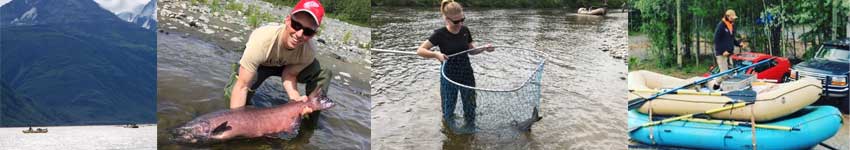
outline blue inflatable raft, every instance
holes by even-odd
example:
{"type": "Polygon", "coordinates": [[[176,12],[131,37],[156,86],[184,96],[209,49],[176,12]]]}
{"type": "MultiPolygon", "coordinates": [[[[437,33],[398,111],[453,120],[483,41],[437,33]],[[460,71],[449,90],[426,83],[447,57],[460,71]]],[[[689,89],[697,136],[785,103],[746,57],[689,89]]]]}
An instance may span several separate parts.
{"type": "MultiPolygon", "coordinates": [[[[653,145],[707,149],[752,149],[752,131],[750,126],[743,126],[714,123],[708,123],[685,120],[681,120],[653,126],[652,130],[654,139],[650,139],[650,127],[637,127],[649,122],[648,115],[640,113],[635,110],[630,110],[628,114],[628,123],[629,129],[634,129],[629,133],[630,139],[644,144],[653,145]]],[[[768,122],[756,123],[762,125],[790,127],[795,130],[779,130],[763,128],[756,128],[757,149],[808,149],[833,136],[837,133],[843,122],[840,112],[837,108],[830,106],[808,106],[790,115],[768,122]]],[[[654,116],[653,120],[657,121],[664,118],[654,116]]],[[[717,122],[721,120],[710,120],[717,122]]]]}

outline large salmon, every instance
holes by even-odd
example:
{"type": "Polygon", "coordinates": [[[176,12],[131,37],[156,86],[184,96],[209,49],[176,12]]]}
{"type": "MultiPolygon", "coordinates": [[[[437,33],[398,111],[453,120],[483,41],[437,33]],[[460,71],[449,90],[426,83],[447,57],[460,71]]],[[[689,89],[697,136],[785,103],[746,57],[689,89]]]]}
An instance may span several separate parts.
{"type": "Polygon", "coordinates": [[[317,110],[327,109],[335,105],[332,101],[325,97],[320,96],[321,90],[317,90],[308,96],[308,100],[297,102],[291,102],[281,105],[264,108],[259,108],[247,106],[245,107],[218,111],[206,114],[196,118],[182,126],[172,130],[176,141],[180,143],[205,143],[222,141],[238,137],[251,138],[267,136],[274,137],[281,133],[292,134],[296,134],[300,124],[302,116],[317,110]]]}

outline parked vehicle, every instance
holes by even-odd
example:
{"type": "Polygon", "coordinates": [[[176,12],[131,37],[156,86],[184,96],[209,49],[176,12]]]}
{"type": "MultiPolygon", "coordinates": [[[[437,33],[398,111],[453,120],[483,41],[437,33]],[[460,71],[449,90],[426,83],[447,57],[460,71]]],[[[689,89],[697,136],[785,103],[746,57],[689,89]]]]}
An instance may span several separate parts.
{"type": "Polygon", "coordinates": [[[806,77],[811,77],[819,79],[826,85],[824,88],[824,96],[831,97],[847,97],[850,92],[848,89],[848,75],[850,75],[850,48],[850,38],[845,38],[843,39],[827,42],[820,47],[812,59],[800,63],[793,66],[791,70],[792,75],[790,79],[794,80],[806,77]]]}
{"type": "MultiPolygon", "coordinates": [[[[756,63],[772,58],[772,62],[752,68],[746,71],[747,74],[751,74],[756,73],[756,78],[762,80],[779,83],[787,82],[791,74],[791,66],[790,62],[787,58],[774,56],[768,54],[752,52],[745,52],[741,53],[738,53],[731,56],[734,66],[744,66],[756,63]]],[[[710,72],[703,74],[704,77],[710,76],[712,74],[719,72],[719,68],[712,66],[710,68],[710,72]]]]}

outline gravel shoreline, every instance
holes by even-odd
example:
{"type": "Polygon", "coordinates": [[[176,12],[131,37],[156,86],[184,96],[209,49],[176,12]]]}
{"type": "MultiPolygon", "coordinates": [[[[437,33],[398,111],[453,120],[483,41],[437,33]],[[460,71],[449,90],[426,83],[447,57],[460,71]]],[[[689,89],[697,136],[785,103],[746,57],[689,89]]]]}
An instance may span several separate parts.
{"type": "MultiPolygon", "coordinates": [[[[213,7],[207,3],[194,3],[190,1],[166,0],[159,0],[157,14],[159,19],[158,26],[158,32],[169,34],[173,33],[180,34],[184,37],[192,36],[215,44],[224,49],[238,51],[242,51],[249,35],[255,29],[248,24],[247,8],[254,8],[261,13],[271,14],[272,20],[265,22],[259,22],[260,26],[271,25],[279,25],[292,8],[288,7],[281,7],[259,0],[234,0],[233,3],[238,3],[244,9],[238,10],[225,9],[226,4],[220,4],[220,7],[213,7]]],[[[371,29],[354,25],[329,17],[325,17],[320,28],[320,33],[313,38],[325,44],[319,44],[319,57],[326,57],[336,59],[347,63],[362,64],[367,69],[370,63],[368,50],[371,42],[371,29]]]]}
{"type": "MultiPolygon", "coordinates": [[[[611,57],[622,60],[627,64],[629,52],[628,41],[628,29],[627,19],[616,19],[615,23],[605,23],[602,28],[602,31],[606,31],[605,34],[600,34],[599,38],[603,40],[601,48],[602,52],[608,52],[611,57]],[[615,31],[613,32],[606,32],[608,31],[615,31]]],[[[605,17],[610,17],[627,18],[629,14],[625,13],[610,13],[605,17]]]]}

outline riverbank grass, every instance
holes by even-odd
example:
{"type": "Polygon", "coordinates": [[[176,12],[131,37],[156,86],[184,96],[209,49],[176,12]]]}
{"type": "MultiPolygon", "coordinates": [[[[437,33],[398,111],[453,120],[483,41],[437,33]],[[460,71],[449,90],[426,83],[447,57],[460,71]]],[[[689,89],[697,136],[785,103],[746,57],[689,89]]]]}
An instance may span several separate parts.
{"type": "Polygon", "coordinates": [[[705,73],[709,72],[709,68],[714,65],[714,59],[709,56],[701,56],[698,66],[693,60],[689,60],[682,64],[692,64],[690,65],[685,65],[680,68],[675,66],[660,66],[655,63],[656,60],[648,59],[642,59],[634,57],[629,57],[628,62],[628,71],[646,70],[663,74],[685,79],[697,76],[701,76],[705,73]]]}
{"type": "Polygon", "coordinates": [[[244,10],[246,18],[246,23],[252,27],[252,28],[256,28],[260,25],[265,22],[271,22],[283,20],[280,17],[273,15],[269,13],[260,11],[259,6],[249,5],[244,10]]]}
{"type": "MultiPolygon", "coordinates": [[[[325,9],[326,13],[326,17],[334,18],[347,23],[359,26],[365,27],[369,25],[369,18],[371,18],[371,4],[369,0],[337,0],[335,1],[321,1],[321,2],[325,9]]],[[[294,7],[298,0],[262,0],[272,4],[279,7],[280,6],[294,7]]]]}

